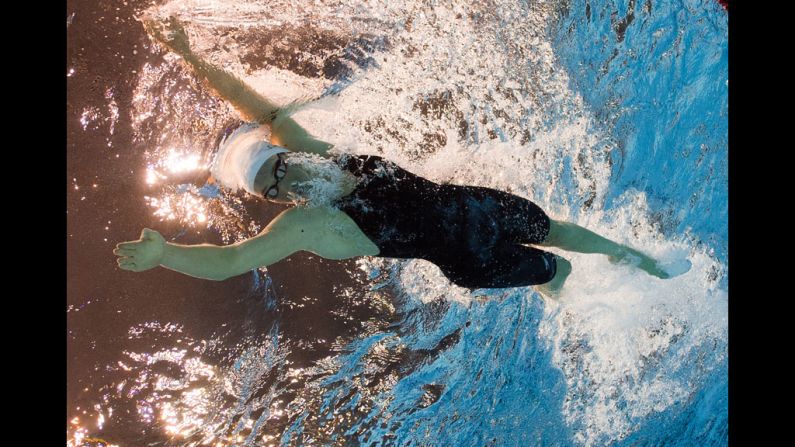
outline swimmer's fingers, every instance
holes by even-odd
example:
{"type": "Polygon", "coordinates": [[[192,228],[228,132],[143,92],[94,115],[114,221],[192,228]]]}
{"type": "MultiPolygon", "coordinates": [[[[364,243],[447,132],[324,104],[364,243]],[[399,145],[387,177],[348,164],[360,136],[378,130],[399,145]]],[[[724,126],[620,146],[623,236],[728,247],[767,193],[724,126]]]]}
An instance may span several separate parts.
{"type": "Polygon", "coordinates": [[[184,28],[176,18],[172,16],[165,20],[161,21],[146,19],[142,22],[146,31],[152,38],[166,46],[177,53],[184,55],[190,51],[188,38],[184,28]]]}
{"type": "Polygon", "coordinates": [[[119,266],[119,267],[125,270],[136,271],[136,263],[130,258],[120,258],[116,261],[119,266]]]}
{"type": "Polygon", "coordinates": [[[146,19],[142,22],[146,32],[152,37],[159,41],[163,41],[162,28],[162,24],[155,20],[150,19],[146,19]]]}
{"type": "Polygon", "coordinates": [[[129,242],[127,243],[123,243],[117,244],[117,248],[112,251],[114,255],[118,256],[122,258],[136,255],[137,250],[137,246],[140,243],[134,242],[129,242]]]}
{"type": "Polygon", "coordinates": [[[139,272],[145,271],[159,266],[165,254],[166,242],[162,235],[157,231],[146,228],[141,231],[141,237],[139,240],[119,243],[113,253],[118,256],[117,262],[120,267],[124,269],[139,272]]]}
{"type": "Polygon", "coordinates": [[[183,26],[175,17],[171,16],[164,22],[165,28],[165,33],[166,40],[162,41],[177,53],[183,55],[190,52],[190,43],[186,32],[183,26]]]}
{"type": "Polygon", "coordinates": [[[113,250],[113,253],[118,256],[130,256],[135,254],[136,253],[136,249],[131,247],[129,248],[118,248],[113,250]]]}
{"type": "Polygon", "coordinates": [[[132,257],[128,257],[126,258],[121,258],[117,260],[119,267],[124,270],[136,272],[142,272],[148,270],[153,267],[149,266],[148,268],[145,263],[143,263],[137,259],[132,257]]]}
{"type": "Polygon", "coordinates": [[[175,16],[171,16],[165,21],[167,29],[173,33],[177,33],[179,34],[186,35],[184,28],[175,16]]]}
{"type": "Polygon", "coordinates": [[[116,248],[117,250],[121,250],[130,249],[135,250],[140,243],[140,241],[128,241],[130,242],[125,242],[117,244],[116,248]]]}

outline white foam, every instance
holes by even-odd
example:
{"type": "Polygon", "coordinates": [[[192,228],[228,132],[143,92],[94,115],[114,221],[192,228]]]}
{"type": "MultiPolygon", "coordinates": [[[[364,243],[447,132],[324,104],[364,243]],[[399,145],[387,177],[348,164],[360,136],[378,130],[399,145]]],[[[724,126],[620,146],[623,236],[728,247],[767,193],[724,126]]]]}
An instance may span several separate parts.
{"type": "Polygon", "coordinates": [[[334,161],[316,154],[309,153],[291,152],[286,162],[288,166],[299,166],[310,178],[305,181],[293,182],[289,195],[295,204],[310,207],[317,207],[330,206],[333,201],[341,197],[343,193],[344,172],[334,161]]]}

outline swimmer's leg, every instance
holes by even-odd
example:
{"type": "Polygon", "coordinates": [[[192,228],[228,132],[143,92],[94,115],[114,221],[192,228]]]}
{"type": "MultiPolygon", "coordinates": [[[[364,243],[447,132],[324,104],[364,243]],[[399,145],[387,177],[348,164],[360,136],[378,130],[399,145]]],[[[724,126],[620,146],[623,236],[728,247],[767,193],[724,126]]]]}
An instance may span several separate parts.
{"type": "Polygon", "coordinates": [[[572,270],[572,266],[570,262],[564,258],[557,255],[555,255],[556,265],[556,269],[555,276],[549,282],[535,286],[536,290],[545,295],[554,298],[558,296],[565,282],[572,270]]]}
{"type": "Polygon", "coordinates": [[[637,250],[614,242],[591,231],[572,223],[554,220],[550,219],[550,231],[546,238],[538,245],[557,247],[569,251],[584,253],[595,253],[607,255],[609,260],[614,263],[627,262],[643,270],[653,276],[664,279],[669,278],[669,274],[662,269],[654,259],[637,250]]]}
{"type": "MultiPolygon", "coordinates": [[[[551,253],[540,250],[538,248],[509,243],[502,244],[475,252],[466,250],[459,250],[453,255],[446,253],[439,256],[433,256],[428,260],[436,264],[450,281],[459,286],[472,289],[481,288],[498,288],[523,287],[547,283],[555,279],[557,268],[556,259],[562,259],[551,253]]],[[[561,286],[563,280],[558,280],[561,286]]],[[[564,269],[564,276],[568,274],[564,269]]]]}

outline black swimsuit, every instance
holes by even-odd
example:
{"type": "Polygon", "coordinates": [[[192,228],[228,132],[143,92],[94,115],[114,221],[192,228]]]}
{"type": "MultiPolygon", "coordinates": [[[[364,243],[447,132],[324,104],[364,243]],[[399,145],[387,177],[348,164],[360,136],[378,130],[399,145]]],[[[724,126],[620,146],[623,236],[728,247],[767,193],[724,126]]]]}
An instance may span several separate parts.
{"type": "Polygon", "coordinates": [[[549,219],[539,207],[530,201],[508,193],[488,188],[435,183],[413,174],[378,156],[344,154],[336,158],[337,164],[360,179],[352,194],[337,200],[336,206],[352,218],[360,228],[380,249],[378,257],[419,258],[435,263],[454,284],[470,288],[514,287],[546,283],[554,277],[557,265],[553,254],[519,244],[537,244],[545,239],[549,231],[549,219]]]}

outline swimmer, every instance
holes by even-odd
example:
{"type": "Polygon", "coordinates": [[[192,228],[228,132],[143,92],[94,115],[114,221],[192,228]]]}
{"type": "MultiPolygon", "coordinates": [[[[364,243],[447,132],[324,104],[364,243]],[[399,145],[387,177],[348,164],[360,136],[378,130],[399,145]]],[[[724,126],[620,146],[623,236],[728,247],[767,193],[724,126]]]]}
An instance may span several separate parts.
{"type": "Polygon", "coordinates": [[[452,283],[469,289],[536,286],[548,296],[557,296],[572,268],[570,261],[537,247],[554,247],[573,252],[603,254],[613,263],[629,263],[655,277],[666,279],[670,276],[654,259],[632,248],[619,244],[577,225],[549,218],[539,206],[523,198],[491,188],[434,183],[376,155],[333,154],[331,145],[312,136],[281,109],[234,76],[205,62],[191,51],[187,34],[173,17],[165,22],[144,21],[148,34],[177,54],[219,95],[229,101],[247,122],[223,138],[209,172],[224,187],[247,193],[272,202],[297,205],[276,216],[257,236],[231,245],[183,245],[167,242],[159,232],[145,228],[138,240],[118,244],[114,251],[120,268],[139,273],[159,266],[198,278],[224,280],[279,261],[299,251],[307,251],[327,259],[340,260],[363,256],[424,259],[437,265],[452,283]]]}

